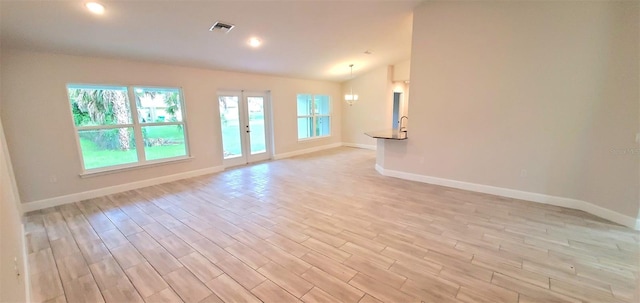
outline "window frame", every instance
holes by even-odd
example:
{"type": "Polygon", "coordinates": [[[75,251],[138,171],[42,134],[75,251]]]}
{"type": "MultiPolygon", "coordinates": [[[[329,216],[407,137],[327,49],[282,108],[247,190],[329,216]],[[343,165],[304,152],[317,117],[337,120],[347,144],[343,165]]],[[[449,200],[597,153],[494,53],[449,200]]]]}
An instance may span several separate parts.
{"type": "Polygon", "coordinates": [[[185,98],[182,87],[178,86],[159,86],[137,85],[98,84],[76,83],[66,83],[65,88],[66,92],[71,124],[75,132],[76,145],[82,171],[79,177],[87,177],[112,173],[122,171],[130,170],[143,167],[162,165],[192,159],[188,135],[188,122],[185,98]],[[128,107],[131,123],[127,124],[92,125],[90,126],[77,126],[74,119],[73,110],[73,106],[69,96],[69,87],[118,88],[126,88],[128,107]],[[80,132],[88,130],[118,129],[121,128],[130,128],[134,137],[137,161],[129,163],[120,164],[88,169],[85,166],[85,161],[80,139],[80,132]],[[182,121],[166,122],[141,123],[139,120],[138,109],[135,92],[135,88],[150,89],[173,89],[178,90],[180,110],[182,117],[182,121]],[[182,125],[184,134],[185,155],[151,160],[146,159],[144,139],[142,133],[142,128],[150,126],[166,126],[169,125],[182,125]]]}
{"type": "Polygon", "coordinates": [[[310,137],[302,138],[298,135],[297,136],[298,141],[305,141],[326,138],[331,137],[332,135],[331,119],[332,115],[332,99],[330,95],[326,94],[297,93],[296,96],[296,116],[297,114],[296,122],[297,126],[296,131],[298,134],[299,126],[299,118],[312,118],[312,126],[313,132],[310,137]],[[311,115],[298,115],[298,98],[302,95],[311,96],[311,115]],[[327,114],[316,114],[315,106],[316,102],[316,96],[323,96],[327,97],[328,101],[328,105],[329,109],[327,114]],[[317,131],[318,119],[324,117],[329,118],[329,131],[327,135],[318,136],[317,131]]]}

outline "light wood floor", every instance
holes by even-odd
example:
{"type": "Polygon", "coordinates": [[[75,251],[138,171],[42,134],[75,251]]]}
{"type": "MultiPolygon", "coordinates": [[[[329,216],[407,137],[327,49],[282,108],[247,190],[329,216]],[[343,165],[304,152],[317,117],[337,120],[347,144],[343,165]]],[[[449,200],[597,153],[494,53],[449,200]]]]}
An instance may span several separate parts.
{"type": "Polygon", "coordinates": [[[305,156],[244,167],[217,174],[170,183],[30,213],[25,219],[33,302],[69,302],[381,302],[638,302],[639,233],[578,211],[384,177],[373,171],[375,153],[365,150],[341,148],[305,156]]]}

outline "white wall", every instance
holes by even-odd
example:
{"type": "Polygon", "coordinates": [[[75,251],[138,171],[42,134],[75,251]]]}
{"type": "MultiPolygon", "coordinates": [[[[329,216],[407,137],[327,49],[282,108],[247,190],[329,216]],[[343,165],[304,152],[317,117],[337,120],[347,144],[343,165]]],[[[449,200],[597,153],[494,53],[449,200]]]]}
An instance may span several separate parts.
{"type": "Polygon", "coordinates": [[[343,95],[348,92],[352,85],[354,93],[359,95],[359,100],[351,106],[342,100],[342,138],[344,143],[354,145],[373,147],[376,145],[376,140],[363,134],[369,131],[391,129],[392,123],[393,89],[391,80],[393,67],[389,66],[384,66],[357,77],[342,84],[343,95]]]}
{"type": "Polygon", "coordinates": [[[426,2],[415,10],[414,17],[411,68],[410,126],[408,142],[385,146],[385,168],[408,173],[580,200],[635,219],[639,212],[640,154],[634,138],[639,129],[639,33],[638,2],[584,2],[580,1],[530,2],[440,2],[426,2]],[[623,150],[636,151],[624,154],[623,150]]]}
{"type": "Polygon", "coordinates": [[[0,302],[26,302],[26,289],[25,284],[26,280],[24,250],[24,240],[22,231],[21,212],[19,205],[19,199],[5,138],[4,131],[2,125],[2,119],[0,119],[0,302]],[[21,276],[16,276],[16,265],[18,271],[21,276]]]}
{"type": "Polygon", "coordinates": [[[340,84],[336,83],[202,69],[132,61],[9,50],[2,50],[2,90],[3,108],[2,117],[22,202],[36,201],[169,175],[222,166],[222,153],[217,96],[217,90],[242,89],[260,91],[271,90],[274,117],[275,151],[277,155],[341,142],[341,106],[333,106],[332,134],[330,138],[297,142],[296,93],[329,94],[335,102],[342,102],[340,84]],[[79,178],[81,168],[66,89],[66,83],[117,84],[132,85],[178,86],[183,88],[186,104],[191,155],[195,158],[189,161],[87,178],[79,178]],[[55,184],[49,181],[54,174],[58,180],[55,184]]]}
{"type": "Polygon", "coordinates": [[[393,74],[392,81],[397,82],[409,81],[410,79],[410,59],[409,59],[397,63],[393,65],[393,74]]]}

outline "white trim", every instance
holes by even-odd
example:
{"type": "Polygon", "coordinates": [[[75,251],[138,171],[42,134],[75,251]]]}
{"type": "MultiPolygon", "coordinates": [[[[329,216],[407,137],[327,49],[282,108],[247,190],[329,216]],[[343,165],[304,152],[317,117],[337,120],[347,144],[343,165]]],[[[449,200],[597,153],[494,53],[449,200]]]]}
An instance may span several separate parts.
{"type": "Polygon", "coordinates": [[[314,136],[305,138],[298,138],[298,142],[312,141],[317,140],[330,138],[331,136],[331,134],[327,134],[329,135],[318,136],[314,136]]]}
{"type": "Polygon", "coordinates": [[[181,162],[193,160],[195,157],[183,156],[179,156],[177,157],[160,159],[142,162],[137,162],[130,164],[126,164],[114,166],[110,166],[103,168],[92,169],[78,175],[82,178],[87,178],[105,175],[142,168],[145,168],[159,166],[181,162]]]}
{"type": "Polygon", "coordinates": [[[155,185],[203,175],[218,173],[225,169],[221,166],[207,168],[174,174],[155,178],[133,182],[82,192],[30,202],[23,204],[23,211],[27,212],[46,208],[75,202],[131,190],[155,185]]]}
{"type": "Polygon", "coordinates": [[[408,180],[437,185],[484,193],[534,202],[575,209],[584,211],[622,225],[638,230],[640,230],[640,218],[634,218],[593,204],[585,201],[574,199],[517,190],[453,180],[398,171],[386,169],[376,164],[375,169],[382,175],[408,180]]]}
{"type": "Polygon", "coordinates": [[[349,147],[360,148],[362,149],[375,150],[377,149],[376,145],[372,145],[355,143],[348,143],[344,142],[343,141],[342,146],[349,147]]]}
{"type": "Polygon", "coordinates": [[[319,146],[291,152],[278,154],[275,154],[273,158],[275,160],[283,159],[305,154],[319,151],[334,148],[341,147],[343,143],[339,142],[338,143],[334,143],[326,145],[319,146]]]}
{"type": "Polygon", "coordinates": [[[385,174],[385,169],[381,166],[379,164],[375,164],[375,170],[380,174],[386,176],[390,176],[385,174]]]}
{"type": "MultiPolygon", "coordinates": [[[[30,272],[28,259],[28,255],[26,247],[27,245],[23,243],[22,248],[22,257],[23,265],[22,280],[25,284],[25,296],[26,302],[31,302],[31,291],[30,272]]],[[[25,231],[25,227],[24,223],[21,224],[22,230],[22,238],[24,242],[26,238],[25,231]]]]}

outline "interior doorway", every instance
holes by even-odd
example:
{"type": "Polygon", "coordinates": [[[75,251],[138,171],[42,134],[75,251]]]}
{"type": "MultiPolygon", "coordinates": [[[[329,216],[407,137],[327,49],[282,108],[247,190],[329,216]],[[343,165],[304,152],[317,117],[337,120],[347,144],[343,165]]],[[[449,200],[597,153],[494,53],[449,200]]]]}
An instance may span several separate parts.
{"type": "Polygon", "coordinates": [[[393,95],[393,99],[392,120],[392,129],[399,129],[400,127],[401,105],[402,93],[400,92],[394,92],[393,95]]]}

